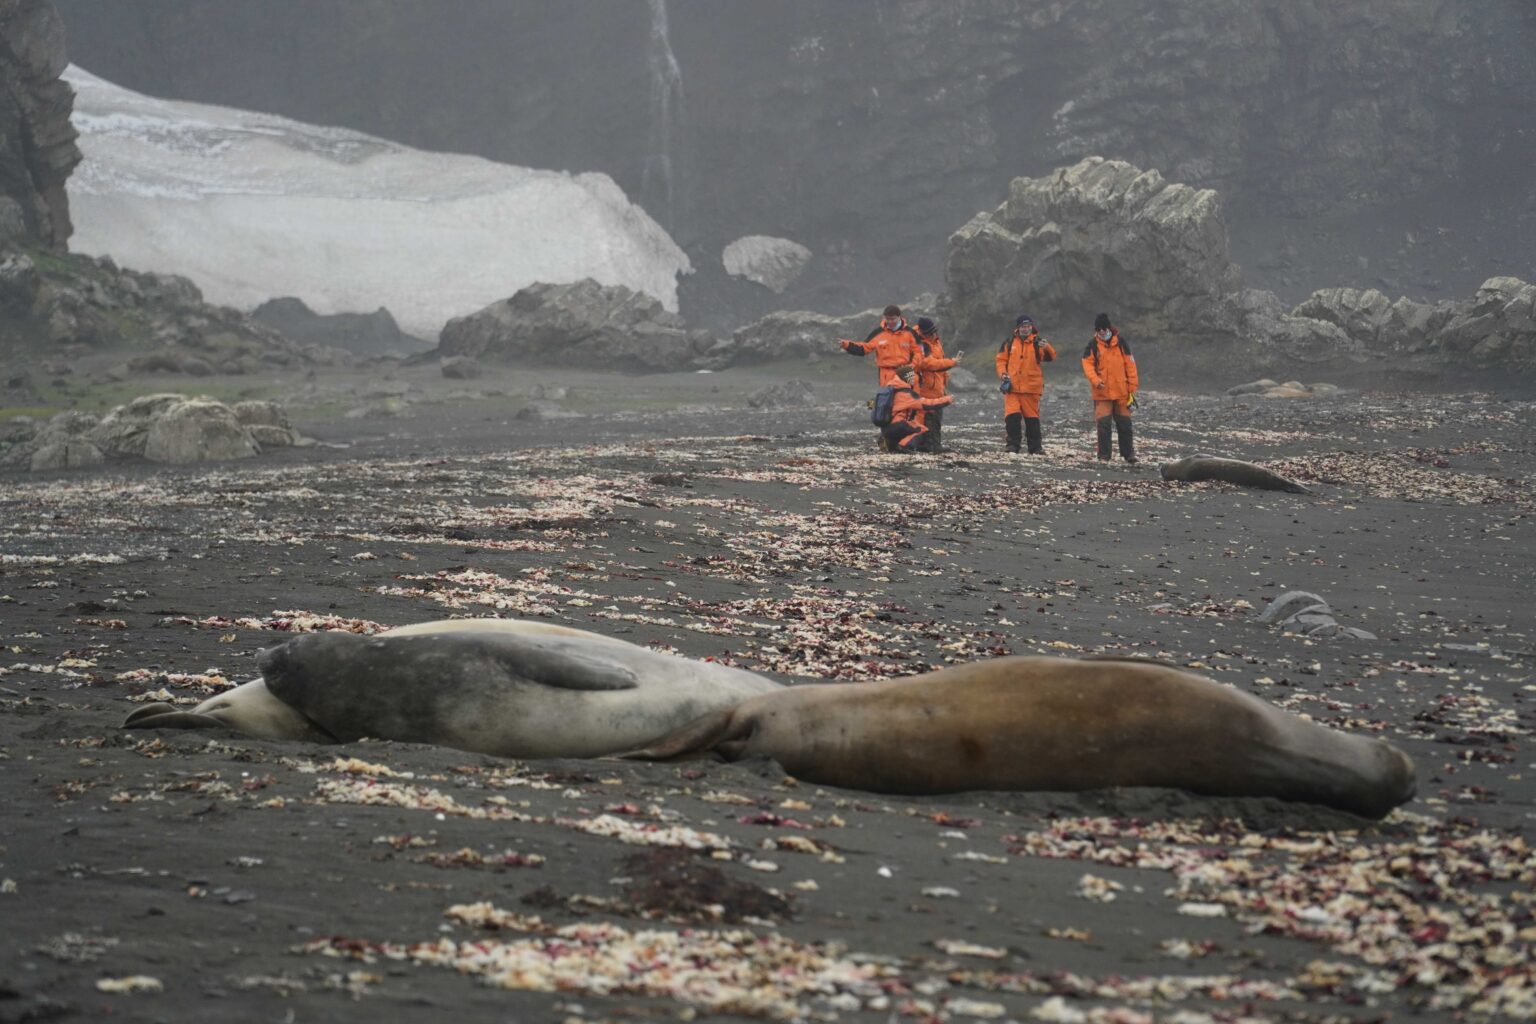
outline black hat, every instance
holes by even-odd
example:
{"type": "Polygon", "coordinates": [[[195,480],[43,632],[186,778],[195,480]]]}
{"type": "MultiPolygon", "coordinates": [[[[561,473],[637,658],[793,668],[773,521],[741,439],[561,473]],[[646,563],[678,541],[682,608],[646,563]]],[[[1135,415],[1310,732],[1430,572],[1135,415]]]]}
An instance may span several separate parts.
{"type": "Polygon", "coordinates": [[[1111,321],[1107,314],[1102,312],[1096,315],[1094,326],[1095,331],[1107,329],[1111,328],[1111,321]]]}
{"type": "Polygon", "coordinates": [[[937,325],[931,318],[925,317],[919,317],[916,322],[916,328],[923,336],[931,336],[935,334],[937,325]]]}
{"type": "Polygon", "coordinates": [[[902,314],[900,307],[896,305],[892,304],[885,307],[882,316],[887,317],[900,317],[902,314]]]}
{"type": "Polygon", "coordinates": [[[1022,314],[1016,318],[1016,328],[1029,327],[1034,327],[1034,320],[1027,314],[1022,314]]]}

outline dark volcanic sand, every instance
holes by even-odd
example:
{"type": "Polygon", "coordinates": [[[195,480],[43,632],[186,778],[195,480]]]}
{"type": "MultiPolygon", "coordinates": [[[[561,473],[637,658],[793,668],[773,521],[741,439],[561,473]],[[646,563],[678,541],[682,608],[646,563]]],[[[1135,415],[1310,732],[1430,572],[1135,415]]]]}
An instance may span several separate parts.
{"type": "Polygon", "coordinates": [[[413,420],[305,422],[309,434],[352,443],[213,467],[0,477],[0,771],[5,797],[0,853],[0,1020],[250,1021],[671,1019],[686,1013],[856,1020],[1427,1019],[1532,1013],[1536,810],[1536,633],[1529,597],[1536,568],[1533,406],[1483,395],[1358,392],[1304,402],[1144,393],[1138,468],[1094,464],[1081,382],[1065,373],[1047,397],[1047,457],[1006,457],[994,393],[964,395],[949,428],[954,455],[903,460],[875,455],[862,404],[872,375],[838,366],[816,378],[819,405],[805,410],[747,411],[739,395],[795,372],[598,380],[638,406],[620,417],[509,418],[518,401],[424,407],[413,420]],[[1008,653],[1112,652],[1162,657],[1338,727],[1390,738],[1417,760],[1420,796],[1379,825],[1316,807],[1150,791],[898,798],[796,784],[771,763],[518,762],[384,741],[325,748],[192,732],[122,732],[116,725],[154,690],[189,704],[254,672],[254,654],[294,629],[402,624],[454,615],[539,616],[698,657],[714,655],[779,677],[860,680],[1008,653]],[[1198,450],[1263,461],[1317,489],[1313,497],[1161,482],[1155,463],[1198,450]],[[1380,639],[1306,639],[1255,621],[1267,602],[1293,588],[1322,594],[1339,621],[1380,639]]]}

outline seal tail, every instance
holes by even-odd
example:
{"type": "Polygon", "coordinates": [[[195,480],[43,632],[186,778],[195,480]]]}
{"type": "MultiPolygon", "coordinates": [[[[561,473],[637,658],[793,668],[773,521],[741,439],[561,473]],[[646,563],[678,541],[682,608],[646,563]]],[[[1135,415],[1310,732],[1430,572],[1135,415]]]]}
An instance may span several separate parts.
{"type": "Polygon", "coordinates": [[[717,744],[732,738],[739,729],[732,707],[709,713],[684,725],[640,748],[615,755],[620,758],[631,760],[662,761],[694,755],[701,755],[713,751],[717,744]]]}

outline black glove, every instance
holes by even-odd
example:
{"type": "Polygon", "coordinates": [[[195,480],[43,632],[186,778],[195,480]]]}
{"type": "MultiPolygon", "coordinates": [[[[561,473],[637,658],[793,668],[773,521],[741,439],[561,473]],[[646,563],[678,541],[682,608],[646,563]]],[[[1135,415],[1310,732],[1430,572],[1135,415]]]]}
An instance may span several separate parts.
{"type": "Polygon", "coordinates": [[[1011,392],[1012,388],[1011,378],[1005,374],[1001,379],[999,387],[999,391],[1004,394],[1011,392]]]}

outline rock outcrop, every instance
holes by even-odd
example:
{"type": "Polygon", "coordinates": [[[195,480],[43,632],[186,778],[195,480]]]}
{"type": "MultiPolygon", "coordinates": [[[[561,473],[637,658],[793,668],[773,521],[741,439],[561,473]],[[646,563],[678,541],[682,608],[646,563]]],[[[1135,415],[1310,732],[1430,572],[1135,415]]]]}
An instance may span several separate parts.
{"type": "MultiPolygon", "coordinates": [[[[730,343],[730,359],[737,363],[757,363],[788,359],[849,358],[839,349],[838,340],[843,338],[862,340],[880,323],[882,306],[850,314],[830,315],[800,310],[774,312],[735,331],[730,343]]],[[[909,302],[899,304],[910,323],[919,316],[933,315],[940,301],[930,294],[923,294],[909,302]]],[[[952,334],[941,321],[941,332],[947,339],[952,334]]]]}
{"type": "Polygon", "coordinates": [[[416,354],[430,347],[429,343],[403,332],[388,309],[382,307],[370,314],[345,313],[326,315],[316,313],[299,298],[283,297],[269,300],[256,307],[250,314],[252,319],[271,328],[292,342],[302,346],[322,346],[344,350],[358,357],[416,354]]]}
{"type": "Polygon", "coordinates": [[[572,284],[535,284],[474,314],[450,320],[442,331],[438,353],[442,357],[468,356],[486,362],[528,361],[548,365],[650,372],[716,365],[725,348],[706,332],[688,330],[680,317],[664,308],[656,299],[623,286],[603,285],[589,278],[572,284]]]}
{"type": "Polygon", "coordinates": [[[115,375],[124,377],[139,373],[238,374],[337,362],[349,356],[340,350],[317,346],[301,347],[235,309],[205,304],[197,287],[183,277],[126,270],[106,259],[0,246],[0,357],[72,358],[92,353],[121,352],[124,362],[115,375]]]}
{"type": "Polygon", "coordinates": [[[1396,366],[1432,369],[1450,356],[1457,368],[1536,370],[1536,287],[1513,277],[1489,278],[1470,301],[1445,301],[1432,305],[1353,288],[1324,288],[1288,311],[1273,292],[1242,287],[1239,269],[1230,257],[1220,199],[1214,192],[1166,182],[1159,174],[1118,161],[1091,158],[1043,178],[1014,180],[1007,200],[994,213],[977,215],[950,238],[943,307],[952,325],[951,342],[971,346],[1005,334],[1015,315],[1028,311],[1057,341],[1088,337],[1095,312],[1108,312],[1129,339],[1158,343],[1166,351],[1209,363],[1240,356],[1259,368],[1283,371],[1296,364],[1360,362],[1390,354],[1396,366]]]}
{"type": "Polygon", "coordinates": [[[1238,287],[1238,272],[1230,257],[1220,200],[1215,192],[1167,182],[1155,171],[1143,171],[1126,163],[1093,157],[1043,178],[1015,178],[1006,201],[994,212],[979,214],[951,236],[944,271],[953,336],[967,340],[1006,335],[1016,316],[1027,311],[1053,337],[1088,335],[1095,312],[1132,310],[1141,331],[1161,335],[1186,329],[1193,311],[1207,308],[1238,287]]]}
{"type": "Polygon", "coordinates": [[[111,461],[138,460],[168,464],[183,464],[249,458],[265,450],[305,443],[289,426],[286,410],[277,402],[249,401],[230,406],[209,398],[166,393],[142,396],[113,409],[103,417],[76,411],[65,411],[40,424],[29,420],[12,421],[0,441],[0,467],[38,471],[89,468],[111,461]]]}
{"type": "MultiPolygon", "coordinates": [[[[808,245],[818,257],[785,295],[798,308],[854,308],[878,285],[908,293],[930,285],[947,232],[1000,197],[1008,182],[1102,153],[1227,196],[1235,234],[1242,217],[1308,217],[1295,234],[1316,234],[1317,217],[1402,205],[1404,220],[1458,228],[1446,246],[1406,249],[1403,278],[1431,267],[1453,293],[1471,290],[1456,257],[1533,251],[1504,220],[1470,229],[1440,218],[1446,188],[1472,209],[1520,213],[1536,153],[1536,10],[1529,0],[1045,0],[840,0],[836,3],[738,4],[722,18],[716,0],[614,5],[611,0],[485,5],[472,18],[444,19],[438,0],[358,4],[110,4],[95,0],[60,0],[80,64],[140,90],[273,111],[421,145],[541,166],[602,168],[674,233],[716,253],[735,237],[768,229],[808,245]],[[652,10],[670,12],[670,49],[688,102],[673,105],[665,136],[652,108],[652,10]],[[530,41],[509,61],[506,40],[530,41]]],[[[1302,253],[1308,281],[1371,286],[1378,270],[1334,273],[1354,266],[1355,251],[1322,241],[1302,253]]],[[[1536,210],[1525,208],[1525,235],[1536,238],[1536,210]]]]}
{"type": "Polygon", "coordinates": [[[25,242],[63,250],[72,230],[64,182],[81,157],[70,118],[74,96],[70,87],[59,79],[68,64],[63,24],[51,0],[0,0],[0,139],[0,241],[25,242]]]}

